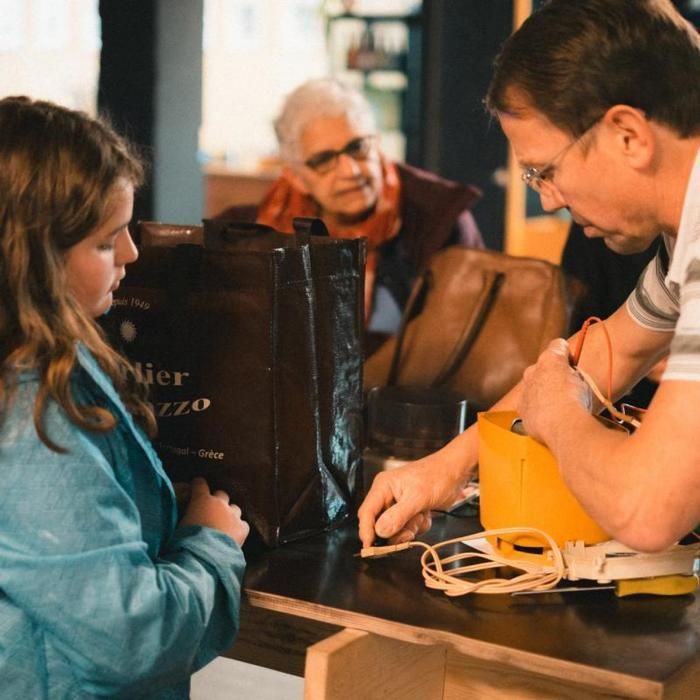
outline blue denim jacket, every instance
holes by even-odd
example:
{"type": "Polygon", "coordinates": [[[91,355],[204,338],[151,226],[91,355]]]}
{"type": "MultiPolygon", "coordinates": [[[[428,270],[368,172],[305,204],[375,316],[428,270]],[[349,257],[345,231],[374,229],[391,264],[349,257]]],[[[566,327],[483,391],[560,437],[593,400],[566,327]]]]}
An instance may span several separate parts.
{"type": "Polygon", "coordinates": [[[37,375],[23,374],[14,404],[0,427],[0,697],[6,700],[112,697],[161,699],[189,697],[189,676],[231,645],[238,627],[241,582],[245,564],[241,549],[227,535],[205,527],[176,528],[176,507],[172,486],[148,440],[134,423],[109,380],[86,350],[79,346],[79,364],[72,379],[76,402],[107,406],[118,420],[118,427],[106,434],[85,432],[74,426],[54,402],[48,404],[44,424],[51,439],[69,451],[62,455],[48,449],[36,436],[31,411],[38,387],[37,375]]]}

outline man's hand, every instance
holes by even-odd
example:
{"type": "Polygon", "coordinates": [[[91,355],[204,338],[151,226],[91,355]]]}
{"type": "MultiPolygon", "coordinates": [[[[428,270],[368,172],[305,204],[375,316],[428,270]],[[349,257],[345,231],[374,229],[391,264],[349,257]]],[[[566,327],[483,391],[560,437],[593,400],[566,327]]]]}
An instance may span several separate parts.
{"type": "Polygon", "coordinates": [[[413,540],[416,535],[428,530],[432,524],[430,510],[447,508],[460,498],[464,481],[457,478],[446,468],[444,450],[405,466],[379,473],[373,482],[371,488],[358,511],[360,537],[363,547],[370,547],[377,536],[389,539],[393,544],[413,540]]]}
{"type": "Polygon", "coordinates": [[[191,495],[184,516],[178,525],[199,525],[219,530],[226,534],[239,544],[243,544],[249,533],[249,524],[241,518],[241,510],[236,504],[229,504],[229,496],[225,491],[217,490],[212,494],[206,481],[201,478],[196,478],[191,483],[191,495]]]}
{"type": "Polygon", "coordinates": [[[539,357],[536,364],[529,367],[524,373],[518,411],[528,435],[544,443],[558,422],[564,420],[569,409],[577,403],[590,413],[592,406],[592,397],[591,390],[578,373],[569,364],[569,344],[563,339],[557,339],[552,341],[539,357]]]}

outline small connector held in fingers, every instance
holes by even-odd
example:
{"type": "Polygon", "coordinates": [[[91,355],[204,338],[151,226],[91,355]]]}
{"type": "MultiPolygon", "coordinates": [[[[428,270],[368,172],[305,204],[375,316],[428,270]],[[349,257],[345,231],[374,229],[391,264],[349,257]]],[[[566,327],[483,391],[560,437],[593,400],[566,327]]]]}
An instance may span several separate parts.
{"type": "Polygon", "coordinates": [[[408,549],[415,544],[412,541],[391,545],[363,547],[359,553],[354,556],[359,556],[362,558],[375,558],[385,556],[408,549]]]}

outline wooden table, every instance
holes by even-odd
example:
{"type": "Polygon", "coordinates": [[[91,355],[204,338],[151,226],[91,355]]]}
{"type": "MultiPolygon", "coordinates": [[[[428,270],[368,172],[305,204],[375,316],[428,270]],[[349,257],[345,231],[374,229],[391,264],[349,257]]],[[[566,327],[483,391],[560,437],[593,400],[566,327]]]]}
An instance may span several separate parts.
{"type": "MultiPolygon", "coordinates": [[[[420,549],[409,550],[382,559],[362,560],[353,556],[359,549],[354,522],[335,531],[253,555],[246,577],[241,636],[230,656],[300,675],[306,646],[305,687],[306,699],[437,698],[463,699],[482,698],[700,698],[700,604],[695,596],[616,598],[612,591],[527,596],[473,595],[453,599],[424,587],[419,565],[420,549]]],[[[430,534],[429,541],[438,541],[481,529],[475,518],[440,517],[430,534]]]]}

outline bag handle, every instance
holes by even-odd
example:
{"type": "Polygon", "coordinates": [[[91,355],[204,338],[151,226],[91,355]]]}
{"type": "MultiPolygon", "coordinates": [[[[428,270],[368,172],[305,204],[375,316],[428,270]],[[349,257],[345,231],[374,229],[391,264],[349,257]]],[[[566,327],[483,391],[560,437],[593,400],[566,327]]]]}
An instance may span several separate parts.
{"type": "Polygon", "coordinates": [[[412,288],[401,318],[397,334],[397,338],[386,383],[387,387],[396,385],[398,379],[399,365],[405,334],[409,320],[413,317],[415,309],[424,292],[428,289],[433,279],[432,272],[428,269],[421,274],[414,284],[412,288]]]}
{"type": "Polygon", "coordinates": [[[484,285],[476,302],[471,316],[466,324],[460,337],[456,343],[450,356],[441,370],[431,383],[430,387],[436,387],[448,382],[462,365],[482,329],[487,316],[494,303],[501,285],[505,278],[505,273],[490,270],[483,271],[484,279],[484,285]]]}
{"type": "Polygon", "coordinates": [[[315,236],[320,236],[329,237],[330,235],[325,223],[320,218],[312,217],[293,217],[293,228],[296,235],[315,236]]]}
{"type": "Polygon", "coordinates": [[[233,244],[254,241],[266,235],[279,237],[281,248],[283,240],[285,243],[284,247],[307,244],[310,236],[320,236],[329,237],[328,231],[323,221],[317,218],[307,217],[294,217],[293,222],[294,231],[291,235],[283,233],[269,226],[252,222],[241,222],[236,220],[218,219],[204,219],[204,247],[210,250],[221,250],[227,242],[233,244]],[[287,245],[290,241],[294,242],[291,246],[287,245]]]}
{"type": "MultiPolygon", "coordinates": [[[[446,383],[452,377],[462,364],[477,338],[483,326],[487,316],[496,298],[499,289],[505,278],[505,273],[494,271],[483,271],[484,283],[480,294],[475,304],[471,315],[445,364],[442,369],[428,386],[436,387],[446,383]]],[[[415,282],[403,313],[397,333],[397,338],[386,383],[387,387],[397,385],[402,350],[408,323],[412,318],[419,299],[432,282],[433,277],[431,270],[426,270],[415,282]]]]}

